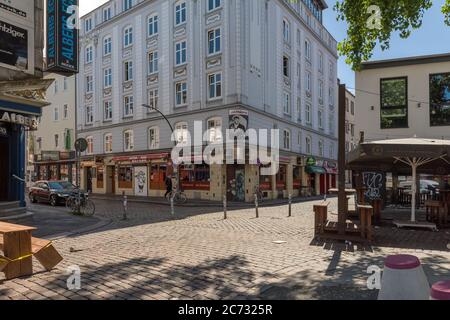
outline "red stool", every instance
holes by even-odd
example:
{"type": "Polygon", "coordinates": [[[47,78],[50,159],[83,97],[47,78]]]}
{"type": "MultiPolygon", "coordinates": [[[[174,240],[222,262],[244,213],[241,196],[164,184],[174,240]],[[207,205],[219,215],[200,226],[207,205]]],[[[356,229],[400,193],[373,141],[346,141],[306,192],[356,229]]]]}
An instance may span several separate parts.
{"type": "Polygon", "coordinates": [[[434,284],[431,289],[431,300],[450,300],[450,281],[442,281],[434,284]]]}

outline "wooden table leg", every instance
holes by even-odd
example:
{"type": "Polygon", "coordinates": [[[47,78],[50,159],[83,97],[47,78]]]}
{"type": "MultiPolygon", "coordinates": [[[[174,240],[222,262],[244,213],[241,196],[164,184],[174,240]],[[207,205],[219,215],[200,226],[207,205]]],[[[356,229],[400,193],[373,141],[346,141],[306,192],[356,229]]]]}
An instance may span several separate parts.
{"type": "Polygon", "coordinates": [[[8,280],[23,276],[28,276],[32,274],[32,256],[25,257],[32,254],[31,245],[31,231],[23,231],[21,232],[13,232],[4,234],[4,252],[6,257],[13,260],[23,257],[25,258],[12,262],[8,264],[4,271],[6,279],[8,280]]]}

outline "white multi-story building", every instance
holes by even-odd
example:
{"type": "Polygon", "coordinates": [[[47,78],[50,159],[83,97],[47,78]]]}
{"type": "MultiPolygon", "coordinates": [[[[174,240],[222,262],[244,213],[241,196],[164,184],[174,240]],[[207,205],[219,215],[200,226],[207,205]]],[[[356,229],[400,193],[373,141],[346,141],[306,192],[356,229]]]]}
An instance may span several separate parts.
{"type": "Polygon", "coordinates": [[[75,139],[76,113],[75,105],[76,91],[75,87],[76,83],[75,75],[68,77],[51,73],[44,76],[45,79],[52,79],[53,83],[48,89],[46,95],[50,105],[44,108],[36,131],[31,131],[29,135],[28,151],[29,155],[28,160],[29,163],[27,173],[28,179],[32,182],[38,180],[64,180],[75,182],[76,172],[74,145],[75,139]]]}
{"type": "Polygon", "coordinates": [[[323,0],[312,1],[250,0],[240,1],[206,0],[191,1],[185,0],[115,0],[108,2],[82,18],[80,69],[77,81],[78,89],[78,135],[87,139],[89,146],[84,158],[83,169],[83,185],[100,193],[121,193],[157,196],[163,194],[164,180],[167,173],[167,156],[173,144],[170,139],[170,128],[159,114],[141,106],[146,104],[157,108],[166,116],[175,129],[192,131],[196,120],[202,121],[204,129],[212,129],[223,134],[232,124],[233,115],[239,114],[245,128],[280,129],[281,163],[279,173],[272,177],[260,176],[258,166],[248,165],[205,165],[185,166],[180,168],[182,187],[191,197],[218,200],[227,192],[229,199],[249,201],[258,185],[269,198],[302,194],[301,190],[313,189],[313,193],[324,193],[335,181],[335,163],[337,155],[337,59],[336,42],[322,24],[322,11],[328,7],[323,0]]]}
{"type": "MultiPolygon", "coordinates": [[[[346,91],[345,98],[346,117],[345,122],[345,152],[348,153],[355,149],[358,143],[357,138],[358,140],[355,130],[355,101],[356,99],[354,94],[347,89],[346,91]]],[[[346,170],[346,176],[345,180],[347,185],[350,187],[353,185],[352,171],[346,170]]]]}

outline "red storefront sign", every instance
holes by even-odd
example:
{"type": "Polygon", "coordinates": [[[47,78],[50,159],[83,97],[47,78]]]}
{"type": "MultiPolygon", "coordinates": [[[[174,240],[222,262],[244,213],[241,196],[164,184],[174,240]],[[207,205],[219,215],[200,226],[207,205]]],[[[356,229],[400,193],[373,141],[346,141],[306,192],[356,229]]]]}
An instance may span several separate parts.
{"type": "Polygon", "coordinates": [[[210,189],[210,183],[208,182],[182,182],[181,184],[183,189],[186,190],[200,190],[209,191],[210,189]]]}
{"type": "Polygon", "coordinates": [[[271,190],[272,188],[271,183],[269,182],[261,182],[259,187],[261,191],[262,190],[271,190]]]}
{"type": "Polygon", "coordinates": [[[323,166],[327,173],[330,174],[337,175],[338,173],[337,164],[333,162],[327,161],[325,161],[323,166]]]}
{"type": "Polygon", "coordinates": [[[117,162],[122,162],[141,163],[145,163],[152,160],[158,160],[163,159],[168,157],[170,155],[167,153],[159,153],[155,154],[140,155],[130,156],[125,156],[113,157],[112,161],[117,162]]]}

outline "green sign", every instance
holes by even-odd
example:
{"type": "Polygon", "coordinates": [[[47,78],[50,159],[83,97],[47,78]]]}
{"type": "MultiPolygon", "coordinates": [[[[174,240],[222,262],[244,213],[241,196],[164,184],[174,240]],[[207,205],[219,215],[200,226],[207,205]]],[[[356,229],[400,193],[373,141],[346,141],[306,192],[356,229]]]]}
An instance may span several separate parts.
{"type": "Polygon", "coordinates": [[[308,159],[307,157],[306,164],[308,166],[315,166],[316,164],[316,159],[313,157],[309,157],[308,159]]]}

